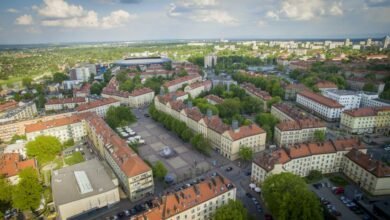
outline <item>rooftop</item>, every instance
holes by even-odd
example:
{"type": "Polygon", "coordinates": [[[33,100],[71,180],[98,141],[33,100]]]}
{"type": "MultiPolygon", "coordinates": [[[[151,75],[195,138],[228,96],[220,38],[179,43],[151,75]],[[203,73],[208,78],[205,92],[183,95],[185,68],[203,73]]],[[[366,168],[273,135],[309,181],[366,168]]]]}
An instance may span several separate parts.
{"type": "Polygon", "coordinates": [[[21,156],[17,153],[5,153],[0,156],[0,175],[4,175],[6,178],[14,176],[19,174],[19,172],[25,168],[29,167],[36,168],[36,163],[34,159],[31,159],[23,161],[21,160],[21,156]]]}
{"type": "Polygon", "coordinates": [[[343,108],[343,106],[336,101],[327,97],[311,92],[307,91],[303,91],[297,94],[300,95],[312,100],[322,105],[326,106],[330,108],[343,108]]]}
{"type": "Polygon", "coordinates": [[[173,86],[177,84],[183,83],[194,79],[202,77],[201,76],[197,74],[195,75],[191,75],[180,77],[170,81],[164,83],[164,87],[168,88],[169,87],[173,86]]]}
{"type": "Polygon", "coordinates": [[[54,99],[49,99],[46,104],[48,105],[61,104],[75,103],[79,103],[86,102],[86,99],[83,97],[73,97],[75,98],[70,98],[54,99]]]}
{"type": "Polygon", "coordinates": [[[282,131],[294,130],[298,130],[310,128],[319,128],[326,127],[326,125],[323,121],[315,119],[299,119],[295,121],[287,121],[281,122],[276,125],[277,128],[282,131]]]}
{"type": "Polygon", "coordinates": [[[32,132],[45,130],[50,128],[64,126],[80,122],[82,121],[82,117],[79,116],[81,115],[72,115],[72,116],[56,119],[50,120],[48,121],[38,122],[34,124],[29,124],[25,126],[25,132],[28,133],[32,132]]]}
{"type": "Polygon", "coordinates": [[[58,206],[93,196],[98,195],[111,190],[118,188],[114,184],[110,176],[106,173],[105,169],[101,163],[97,159],[94,159],[70,166],[65,167],[61,169],[53,171],[52,176],[52,187],[53,197],[54,203],[58,206]]]}
{"type": "Polygon", "coordinates": [[[348,158],[356,164],[371,173],[377,177],[390,177],[390,167],[384,164],[383,162],[372,159],[369,155],[363,153],[355,149],[353,149],[345,155],[348,158]]]}
{"type": "Polygon", "coordinates": [[[299,108],[294,105],[289,104],[282,102],[280,103],[279,103],[272,105],[272,108],[275,108],[287,115],[294,120],[304,119],[308,119],[310,118],[314,119],[315,117],[310,114],[303,111],[299,108]]]}
{"type": "Polygon", "coordinates": [[[118,102],[119,101],[113,98],[103,98],[98,100],[97,100],[86,103],[80,105],[75,109],[78,111],[83,111],[95,108],[102,106],[107,105],[118,102]]]}
{"type": "Polygon", "coordinates": [[[133,90],[130,94],[130,96],[136,97],[137,96],[143,95],[149,93],[154,93],[154,91],[152,89],[145,87],[143,88],[141,88],[133,90]]]}
{"type": "Polygon", "coordinates": [[[13,100],[6,102],[2,104],[0,104],[0,112],[7,111],[11,109],[17,108],[18,106],[18,102],[17,102],[13,100]]]}
{"type": "Polygon", "coordinates": [[[172,61],[168,58],[156,57],[139,57],[135,58],[127,58],[123,60],[118,60],[113,63],[116,65],[124,66],[139,65],[146,65],[155,64],[159,64],[167,62],[171,62],[172,61]]]}
{"type": "Polygon", "coordinates": [[[340,96],[351,95],[358,95],[361,93],[359,92],[350,90],[346,90],[330,89],[332,90],[327,90],[327,93],[332,93],[340,96]]]}
{"type": "Polygon", "coordinates": [[[321,81],[317,82],[315,86],[319,89],[333,88],[337,89],[338,88],[336,84],[332,82],[323,80],[324,81],[321,81]]]}
{"type": "Polygon", "coordinates": [[[263,100],[268,100],[272,99],[272,96],[266,91],[262,91],[262,90],[258,88],[254,85],[250,83],[244,83],[243,85],[242,83],[242,88],[246,90],[248,92],[258,97],[263,100]]]}
{"type": "Polygon", "coordinates": [[[224,99],[223,99],[218,96],[210,94],[211,95],[207,95],[205,98],[208,100],[210,100],[218,104],[219,104],[223,103],[224,99]]]}

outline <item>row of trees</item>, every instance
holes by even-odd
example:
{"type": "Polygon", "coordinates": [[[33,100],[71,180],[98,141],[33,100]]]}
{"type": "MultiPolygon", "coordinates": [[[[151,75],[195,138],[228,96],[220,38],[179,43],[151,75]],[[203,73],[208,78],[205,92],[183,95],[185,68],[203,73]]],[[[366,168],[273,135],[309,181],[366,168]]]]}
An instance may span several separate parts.
{"type": "Polygon", "coordinates": [[[194,135],[193,131],[189,128],[187,126],[184,122],[181,121],[176,119],[169,115],[157,110],[154,105],[151,105],[149,109],[149,113],[153,119],[157,121],[162,123],[167,129],[172,131],[176,133],[182,140],[186,142],[190,142],[192,146],[193,147],[198,151],[203,154],[209,156],[210,154],[211,149],[211,145],[207,139],[205,138],[200,134],[198,134],[194,135]]]}
{"type": "Polygon", "coordinates": [[[255,118],[255,122],[261,126],[266,132],[267,134],[266,139],[267,137],[267,142],[271,142],[273,140],[274,128],[277,123],[279,123],[279,120],[274,116],[270,113],[258,113],[255,118]]]}
{"type": "Polygon", "coordinates": [[[2,217],[5,210],[9,209],[12,207],[24,211],[34,211],[39,207],[43,190],[43,188],[40,182],[37,171],[32,168],[26,168],[19,173],[19,182],[15,185],[11,185],[9,181],[3,178],[0,178],[0,217],[2,217]]]}
{"type": "Polygon", "coordinates": [[[105,120],[110,127],[114,129],[120,126],[125,126],[131,123],[132,123],[136,122],[136,118],[130,108],[123,106],[119,106],[117,107],[111,106],[108,110],[106,114],[105,120]]]}
{"type": "Polygon", "coordinates": [[[284,95],[284,90],[281,85],[281,79],[277,77],[273,77],[269,76],[269,77],[256,76],[252,76],[244,73],[238,72],[233,75],[233,79],[240,83],[248,82],[253,84],[257,87],[263,90],[268,92],[271,96],[275,97],[276,96],[283,97],[284,95]]]}

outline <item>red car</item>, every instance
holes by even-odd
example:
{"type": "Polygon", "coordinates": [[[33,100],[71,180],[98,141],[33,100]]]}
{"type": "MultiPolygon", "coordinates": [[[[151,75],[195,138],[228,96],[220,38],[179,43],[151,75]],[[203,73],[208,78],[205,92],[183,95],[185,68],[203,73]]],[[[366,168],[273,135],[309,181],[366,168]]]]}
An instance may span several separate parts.
{"type": "Polygon", "coordinates": [[[339,195],[339,194],[343,194],[344,192],[344,188],[342,187],[334,187],[332,190],[334,194],[339,195]]]}
{"type": "Polygon", "coordinates": [[[265,219],[266,220],[273,220],[273,219],[272,215],[268,214],[266,214],[264,215],[265,219]]]}

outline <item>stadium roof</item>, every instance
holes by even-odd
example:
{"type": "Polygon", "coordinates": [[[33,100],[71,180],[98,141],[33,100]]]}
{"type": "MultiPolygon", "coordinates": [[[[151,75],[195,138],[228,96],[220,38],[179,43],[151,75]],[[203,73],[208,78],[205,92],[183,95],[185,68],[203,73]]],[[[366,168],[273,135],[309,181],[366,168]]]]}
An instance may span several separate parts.
{"type": "Polygon", "coordinates": [[[118,60],[114,62],[115,65],[124,66],[143,65],[157,64],[161,64],[166,62],[170,62],[172,61],[168,58],[156,57],[146,57],[142,58],[142,57],[140,58],[129,58],[122,60],[118,60]]]}

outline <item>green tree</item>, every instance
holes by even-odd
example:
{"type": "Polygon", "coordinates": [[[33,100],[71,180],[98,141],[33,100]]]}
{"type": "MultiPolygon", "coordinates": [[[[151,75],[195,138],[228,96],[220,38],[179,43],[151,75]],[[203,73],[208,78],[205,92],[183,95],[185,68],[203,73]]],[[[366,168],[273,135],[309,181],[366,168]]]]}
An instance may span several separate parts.
{"type": "Polygon", "coordinates": [[[368,82],[366,83],[365,83],[362,89],[363,91],[372,92],[376,92],[376,90],[375,86],[372,82],[368,82]]]}
{"type": "Polygon", "coordinates": [[[123,91],[133,92],[132,91],[134,90],[135,86],[135,84],[131,81],[133,80],[129,79],[124,82],[120,84],[119,89],[123,91]]]}
{"type": "Polygon", "coordinates": [[[223,205],[217,209],[213,217],[214,220],[245,220],[249,219],[248,212],[240,201],[236,200],[229,200],[227,204],[223,205]]]}
{"type": "Polygon", "coordinates": [[[255,116],[255,122],[261,126],[267,133],[267,140],[268,142],[272,141],[273,134],[275,125],[280,121],[270,113],[261,113],[255,116]]]}
{"type": "Polygon", "coordinates": [[[111,79],[112,78],[112,74],[111,70],[107,70],[107,71],[103,73],[103,76],[104,82],[108,83],[111,79]]]}
{"type": "Polygon", "coordinates": [[[246,96],[241,102],[241,112],[248,114],[255,114],[261,112],[263,108],[263,103],[258,99],[250,96],[246,96]]]}
{"type": "Polygon", "coordinates": [[[0,217],[2,217],[2,213],[4,213],[7,209],[11,208],[12,196],[12,186],[8,180],[2,177],[0,177],[0,217]]]}
{"type": "Polygon", "coordinates": [[[188,142],[191,138],[193,135],[193,133],[191,129],[187,128],[185,128],[181,133],[181,137],[184,141],[188,142]]]}
{"type": "Polygon", "coordinates": [[[123,126],[136,122],[136,118],[130,108],[124,106],[120,106],[116,107],[111,106],[107,111],[105,119],[107,123],[110,127],[115,129],[115,128],[119,126],[123,126]]]}
{"type": "Polygon", "coordinates": [[[240,146],[239,152],[239,156],[242,157],[240,158],[246,161],[251,161],[253,157],[253,152],[252,148],[245,146],[240,146]]]}
{"type": "Polygon", "coordinates": [[[315,170],[311,170],[307,176],[304,178],[306,179],[308,183],[315,182],[320,180],[324,177],[323,176],[321,172],[322,171],[315,170]]]}
{"type": "Polygon", "coordinates": [[[276,97],[272,97],[272,99],[268,101],[267,102],[267,106],[269,110],[272,106],[273,105],[281,102],[281,98],[278,96],[274,96],[276,97]]]}
{"type": "Polygon", "coordinates": [[[129,78],[128,75],[127,70],[123,70],[119,71],[116,75],[116,79],[118,80],[118,82],[122,83],[120,82],[124,82],[129,78]]]}
{"type": "Polygon", "coordinates": [[[307,220],[316,219],[321,220],[323,217],[321,206],[319,200],[313,192],[309,191],[304,180],[300,177],[291,173],[286,172],[280,174],[272,175],[265,180],[262,187],[263,198],[264,198],[266,205],[271,213],[279,220],[307,220]]]}
{"type": "Polygon", "coordinates": [[[54,73],[52,78],[54,79],[52,81],[55,83],[61,83],[65,80],[68,80],[69,78],[69,76],[63,73],[60,72],[54,73]]]}
{"type": "Polygon", "coordinates": [[[12,195],[12,203],[15,208],[22,210],[29,210],[34,211],[39,207],[42,196],[43,189],[38,177],[38,174],[36,170],[32,168],[26,168],[20,172],[19,177],[20,179],[18,184],[13,188],[12,195]]]}
{"type": "Polygon", "coordinates": [[[212,147],[211,146],[210,142],[206,139],[204,138],[202,134],[197,134],[191,138],[190,142],[193,147],[201,153],[208,156],[210,155],[210,151],[212,147]]]}
{"type": "Polygon", "coordinates": [[[51,161],[55,158],[55,156],[61,152],[62,146],[60,142],[56,137],[50,136],[37,136],[34,141],[31,141],[26,144],[27,152],[28,156],[32,157],[36,157],[39,163],[42,164],[51,161]]]}
{"type": "Polygon", "coordinates": [[[164,164],[160,161],[157,161],[153,167],[153,172],[154,176],[160,180],[163,180],[165,176],[166,176],[168,171],[164,164]]]}
{"type": "Polygon", "coordinates": [[[10,143],[12,144],[16,142],[18,140],[26,140],[26,136],[24,135],[18,135],[16,134],[12,136],[10,143]]]}
{"type": "Polygon", "coordinates": [[[28,77],[26,77],[22,79],[22,84],[24,87],[31,88],[32,82],[32,78],[28,77]]]}
{"type": "Polygon", "coordinates": [[[324,142],[326,138],[325,131],[317,130],[314,132],[314,140],[318,142],[324,142]]]}
{"type": "Polygon", "coordinates": [[[241,104],[239,99],[225,99],[224,102],[218,105],[217,106],[219,113],[219,115],[223,118],[230,118],[234,116],[235,115],[240,113],[240,106],[241,104]]]}
{"type": "Polygon", "coordinates": [[[105,85],[103,85],[99,83],[96,82],[92,84],[90,89],[90,93],[93,94],[100,95],[104,86],[105,85]]]}

